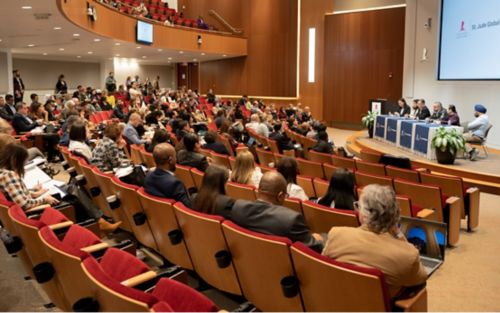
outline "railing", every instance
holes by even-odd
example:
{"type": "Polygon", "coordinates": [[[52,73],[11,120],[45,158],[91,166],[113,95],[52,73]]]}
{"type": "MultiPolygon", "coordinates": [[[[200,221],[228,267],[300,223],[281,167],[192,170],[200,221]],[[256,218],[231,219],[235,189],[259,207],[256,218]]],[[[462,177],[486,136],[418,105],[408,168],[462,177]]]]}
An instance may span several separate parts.
{"type": "Polygon", "coordinates": [[[235,28],[228,22],[218,13],[214,10],[213,9],[209,11],[209,14],[219,21],[222,24],[232,33],[234,34],[241,35],[243,32],[243,30],[235,28]]]}

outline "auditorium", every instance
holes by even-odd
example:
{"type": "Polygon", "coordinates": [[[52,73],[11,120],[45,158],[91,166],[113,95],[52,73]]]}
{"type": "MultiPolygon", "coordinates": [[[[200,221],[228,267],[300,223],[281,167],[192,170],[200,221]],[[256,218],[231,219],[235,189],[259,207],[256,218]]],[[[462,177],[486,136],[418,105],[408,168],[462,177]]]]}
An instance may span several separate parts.
{"type": "Polygon", "coordinates": [[[397,312],[500,312],[500,227],[500,161],[500,18],[497,0],[1,0],[0,13],[0,312],[397,312]]]}

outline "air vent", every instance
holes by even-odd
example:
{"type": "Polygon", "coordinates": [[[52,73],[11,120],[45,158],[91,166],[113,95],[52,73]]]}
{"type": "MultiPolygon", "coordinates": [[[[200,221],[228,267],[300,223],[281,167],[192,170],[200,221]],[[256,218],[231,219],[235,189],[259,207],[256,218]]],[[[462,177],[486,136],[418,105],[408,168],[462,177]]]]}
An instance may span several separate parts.
{"type": "Polygon", "coordinates": [[[34,16],[36,20],[48,20],[52,14],[50,13],[35,13],[34,16]]]}

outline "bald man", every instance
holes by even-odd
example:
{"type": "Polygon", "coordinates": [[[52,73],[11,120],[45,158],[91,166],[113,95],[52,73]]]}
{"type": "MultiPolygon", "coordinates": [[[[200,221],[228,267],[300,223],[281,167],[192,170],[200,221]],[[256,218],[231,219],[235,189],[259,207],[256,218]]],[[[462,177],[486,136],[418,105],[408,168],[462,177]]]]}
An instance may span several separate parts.
{"type": "Polygon", "coordinates": [[[231,215],[231,220],[240,226],[256,232],[272,235],[287,237],[293,242],[299,241],[319,252],[323,249],[323,237],[318,234],[312,234],[306,224],[302,215],[288,208],[282,206],[283,202],[287,196],[286,189],[287,183],[284,177],[278,172],[270,171],[264,174],[260,181],[258,193],[258,200],[253,202],[242,200],[237,200],[233,207],[231,215]]]}
{"type": "Polygon", "coordinates": [[[176,178],[174,173],[176,168],[176,155],[175,148],[169,144],[163,143],[156,146],[153,151],[153,157],[156,164],[156,169],[148,174],[145,179],[144,188],[147,193],[154,196],[182,202],[186,207],[191,208],[191,201],[182,182],[177,178],[176,178]]]}
{"type": "Polygon", "coordinates": [[[140,138],[136,128],[140,126],[143,122],[141,116],[137,113],[132,113],[129,118],[129,120],[123,132],[123,135],[129,144],[133,144],[140,145],[145,144],[150,142],[148,141],[140,138]]]}

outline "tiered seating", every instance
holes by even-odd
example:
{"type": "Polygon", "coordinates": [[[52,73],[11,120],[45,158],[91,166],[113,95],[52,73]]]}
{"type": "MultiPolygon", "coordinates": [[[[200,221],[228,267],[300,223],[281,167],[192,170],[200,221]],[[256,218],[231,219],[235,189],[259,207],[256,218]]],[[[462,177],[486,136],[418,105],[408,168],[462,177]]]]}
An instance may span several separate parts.
{"type": "Polygon", "coordinates": [[[110,121],[111,121],[111,119],[113,111],[99,111],[101,112],[96,112],[90,115],[89,120],[93,123],[95,124],[106,123],[110,121]]]}

